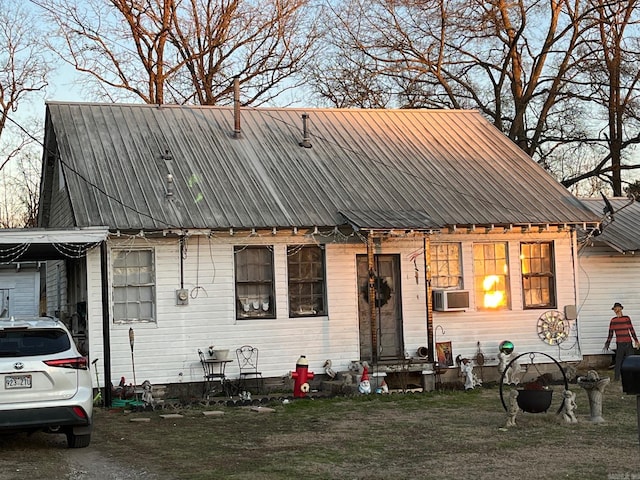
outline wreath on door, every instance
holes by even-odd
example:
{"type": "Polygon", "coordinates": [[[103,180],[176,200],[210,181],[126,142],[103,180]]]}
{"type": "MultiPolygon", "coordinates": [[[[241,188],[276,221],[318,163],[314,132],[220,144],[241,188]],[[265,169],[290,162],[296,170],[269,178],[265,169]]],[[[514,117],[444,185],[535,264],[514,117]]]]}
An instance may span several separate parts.
{"type": "MultiPolygon", "coordinates": [[[[388,283],[386,279],[379,277],[374,275],[375,302],[375,306],[379,308],[387,304],[391,296],[391,288],[388,283]]],[[[367,303],[369,302],[369,282],[367,282],[361,287],[361,292],[364,298],[367,303]]]]}

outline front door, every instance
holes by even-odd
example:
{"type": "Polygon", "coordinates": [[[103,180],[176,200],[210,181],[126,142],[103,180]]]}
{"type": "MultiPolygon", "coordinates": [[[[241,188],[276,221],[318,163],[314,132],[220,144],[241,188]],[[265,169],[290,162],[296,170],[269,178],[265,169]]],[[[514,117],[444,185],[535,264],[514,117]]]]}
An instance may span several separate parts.
{"type": "Polygon", "coordinates": [[[402,358],[404,350],[402,323],[400,276],[400,259],[398,255],[375,255],[373,269],[376,274],[375,282],[376,288],[375,316],[376,320],[376,345],[372,345],[371,318],[368,290],[369,280],[367,255],[357,255],[357,269],[360,345],[360,360],[372,362],[374,348],[377,349],[377,360],[388,360],[402,358]]]}

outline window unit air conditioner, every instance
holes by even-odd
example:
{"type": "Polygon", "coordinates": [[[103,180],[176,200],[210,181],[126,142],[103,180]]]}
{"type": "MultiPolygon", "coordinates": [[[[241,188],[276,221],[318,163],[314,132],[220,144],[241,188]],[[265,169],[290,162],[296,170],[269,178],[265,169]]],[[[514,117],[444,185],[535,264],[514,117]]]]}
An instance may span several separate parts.
{"type": "Polygon", "coordinates": [[[469,308],[469,291],[465,290],[433,290],[433,309],[436,311],[461,311],[469,308]]]}

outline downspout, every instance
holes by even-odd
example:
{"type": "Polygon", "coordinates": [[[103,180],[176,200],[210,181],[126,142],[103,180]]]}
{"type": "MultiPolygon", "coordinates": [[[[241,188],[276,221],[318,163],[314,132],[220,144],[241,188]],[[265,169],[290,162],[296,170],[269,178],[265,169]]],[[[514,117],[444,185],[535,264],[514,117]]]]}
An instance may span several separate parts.
{"type": "Polygon", "coordinates": [[[110,308],[109,304],[107,254],[106,239],[101,244],[100,248],[101,260],[101,282],[102,286],[101,290],[102,300],[103,353],[104,379],[104,393],[103,395],[105,408],[111,407],[112,402],[111,387],[111,361],[110,338],[110,323],[109,316],[110,308]]]}
{"type": "Polygon", "coordinates": [[[184,235],[181,235],[179,239],[179,247],[180,263],[179,261],[180,267],[180,289],[184,289],[184,259],[185,243],[185,239],[184,235]]]}
{"type": "Polygon", "coordinates": [[[373,232],[370,231],[367,238],[367,249],[368,271],[368,300],[370,315],[371,343],[372,347],[372,363],[376,365],[378,358],[377,328],[376,309],[376,296],[375,273],[374,265],[375,261],[374,250],[374,237],[373,232]]]}
{"type": "Polygon", "coordinates": [[[579,274],[580,276],[578,258],[580,254],[577,243],[577,229],[574,228],[570,230],[570,236],[572,255],[572,261],[574,281],[574,296],[576,308],[576,317],[575,321],[576,335],[576,343],[578,354],[582,357],[580,342],[580,331],[578,327],[578,321],[579,313],[582,307],[580,297],[579,274]]]}
{"type": "Polygon", "coordinates": [[[427,241],[427,237],[426,234],[423,238],[424,275],[425,281],[425,301],[426,315],[427,337],[428,352],[427,359],[430,363],[434,361],[434,344],[433,321],[431,286],[430,269],[429,267],[430,263],[430,242],[427,241]]]}

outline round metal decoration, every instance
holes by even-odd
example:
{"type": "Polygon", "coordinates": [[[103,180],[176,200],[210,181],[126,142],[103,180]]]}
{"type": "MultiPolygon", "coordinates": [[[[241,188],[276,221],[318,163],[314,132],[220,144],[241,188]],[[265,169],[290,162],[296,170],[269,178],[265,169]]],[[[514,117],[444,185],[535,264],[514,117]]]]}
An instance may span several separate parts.
{"type": "Polygon", "coordinates": [[[565,319],[561,312],[555,310],[551,310],[544,313],[538,318],[537,327],[538,334],[541,340],[550,345],[556,345],[562,343],[568,338],[570,329],[569,321],[565,319]]]}

